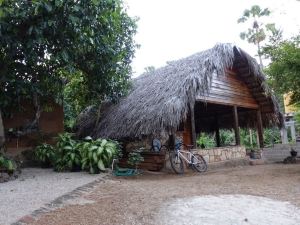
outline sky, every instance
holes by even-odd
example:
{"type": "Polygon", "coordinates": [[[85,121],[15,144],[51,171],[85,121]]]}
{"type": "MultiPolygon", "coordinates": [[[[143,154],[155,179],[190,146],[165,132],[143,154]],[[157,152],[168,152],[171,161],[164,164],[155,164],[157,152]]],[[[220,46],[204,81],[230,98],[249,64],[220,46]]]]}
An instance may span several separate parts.
{"type": "Polygon", "coordinates": [[[262,22],[274,22],[277,26],[283,30],[284,37],[288,38],[300,32],[300,1],[292,0],[186,0],[124,0],[129,15],[133,17],[138,17],[139,19],[137,23],[138,27],[135,39],[140,46],[136,53],[132,63],[133,71],[133,78],[144,72],[144,68],[150,66],[157,68],[164,66],[166,62],[186,57],[197,52],[208,49],[219,43],[233,43],[240,47],[255,57],[256,51],[256,47],[240,39],[239,34],[247,28],[247,24],[238,24],[237,19],[241,17],[244,10],[256,4],[263,8],[268,7],[272,12],[271,16],[262,22]]]}

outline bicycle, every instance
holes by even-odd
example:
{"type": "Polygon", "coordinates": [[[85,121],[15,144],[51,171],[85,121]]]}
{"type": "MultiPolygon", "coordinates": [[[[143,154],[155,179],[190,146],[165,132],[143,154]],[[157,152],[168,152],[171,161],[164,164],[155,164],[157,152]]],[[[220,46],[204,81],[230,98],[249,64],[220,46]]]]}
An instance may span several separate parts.
{"type": "Polygon", "coordinates": [[[193,154],[191,151],[193,145],[186,145],[181,142],[180,142],[175,145],[175,149],[173,151],[169,151],[169,155],[171,166],[175,173],[179,174],[183,174],[184,172],[184,168],[183,161],[187,162],[190,167],[195,170],[199,172],[206,172],[207,170],[207,164],[205,160],[202,155],[198,154],[193,154]],[[189,150],[181,150],[182,145],[188,149],[189,150]]]}

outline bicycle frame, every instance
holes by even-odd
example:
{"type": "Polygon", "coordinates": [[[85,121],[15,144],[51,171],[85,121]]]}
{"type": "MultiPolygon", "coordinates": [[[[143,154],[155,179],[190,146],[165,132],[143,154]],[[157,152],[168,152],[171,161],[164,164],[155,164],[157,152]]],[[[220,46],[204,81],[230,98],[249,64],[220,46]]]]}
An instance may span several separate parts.
{"type": "Polygon", "coordinates": [[[180,158],[181,158],[189,164],[193,164],[193,161],[192,163],[191,159],[194,154],[192,152],[183,150],[176,150],[177,153],[180,158]],[[185,155],[183,154],[187,154],[187,158],[185,155]]]}

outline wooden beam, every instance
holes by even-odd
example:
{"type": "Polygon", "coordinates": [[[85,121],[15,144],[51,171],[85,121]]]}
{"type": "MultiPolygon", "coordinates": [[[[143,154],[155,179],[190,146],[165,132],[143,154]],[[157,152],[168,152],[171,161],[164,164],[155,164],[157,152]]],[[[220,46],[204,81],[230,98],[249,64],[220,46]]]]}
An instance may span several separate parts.
{"type": "Polygon", "coordinates": [[[236,143],[236,145],[240,145],[240,139],[239,126],[238,117],[237,106],[233,106],[233,110],[234,122],[234,128],[236,143]]]}
{"type": "Polygon", "coordinates": [[[259,147],[262,148],[264,147],[263,132],[263,127],[262,120],[261,111],[259,110],[257,110],[257,129],[258,135],[259,147]]]}
{"type": "Polygon", "coordinates": [[[217,147],[220,147],[221,146],[220,135],[219,126],[218,117],[216,114],[215,119],[215,127],[216,137],[216,141],[217,147]]]}
{"type": "Polygon", "coordinates": [[[196,142],[196,136],[195,121],[195,116],[194,109],[194,105],[190,105],[191,122],[191,126],[192,138],[192,143],[195,149],[197,147],[196,142]]]}

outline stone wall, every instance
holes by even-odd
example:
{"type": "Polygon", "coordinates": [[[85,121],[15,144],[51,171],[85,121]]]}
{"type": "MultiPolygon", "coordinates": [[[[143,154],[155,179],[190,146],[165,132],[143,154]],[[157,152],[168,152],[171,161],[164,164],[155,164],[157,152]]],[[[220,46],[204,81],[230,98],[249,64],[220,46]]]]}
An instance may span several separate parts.
{"type": "Polygon", "coordinates": [[[236,159],[242,159],[246,157],[246,150],[244,146],[229,146],[225,147],[221,147],[210,149],[198,149],[193,151],[203,156],[207,163],[211,163],[224,161],[236,159]]]}
{"type": "Polygon", "coordinates": [[[270,163],[275,162],[282,162],[286,157],[291,156],[290,154],[291,148],[292,148],[298,152],[298,156],[300,156],[300,143],[296,143],[298,144],[291,144],[293,145],[285,144],[276,144],[272,147],[268,148],[264,148],[262,152],[262,156],[265,161],[270,163]]]}

